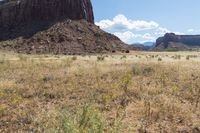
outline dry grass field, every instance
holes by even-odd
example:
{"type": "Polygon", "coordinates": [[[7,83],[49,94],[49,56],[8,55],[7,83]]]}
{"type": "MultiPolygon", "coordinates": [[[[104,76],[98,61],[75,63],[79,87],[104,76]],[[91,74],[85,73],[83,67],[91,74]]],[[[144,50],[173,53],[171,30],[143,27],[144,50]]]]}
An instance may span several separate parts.
{"type": "Polygon", "coordinates": [[[6,132],[10,133],[19,132],[72,133],[200,133],[200,53],[196,52],[164,52],[160,53],[148,52],[133,52],[129,54],[78,56],[29,55],[24,55],[2,52],[0,52],[0,132],[6,132]]]}

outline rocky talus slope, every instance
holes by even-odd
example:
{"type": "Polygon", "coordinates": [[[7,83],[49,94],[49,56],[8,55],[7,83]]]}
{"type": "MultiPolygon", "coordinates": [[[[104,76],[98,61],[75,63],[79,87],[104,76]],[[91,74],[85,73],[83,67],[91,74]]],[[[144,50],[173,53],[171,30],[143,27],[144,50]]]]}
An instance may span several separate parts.
{"type": "MultiPolygon", "coordinates": [[[[128,48],[128,45],[124,44],[120,39],[113,35],[105,32],[102,30],[97,26],[84,20],[77,21],[73,21],[68,19],[60,22],[52,23],[53,24],[49,27],[43,30],[36,33],[30,37],[29,36],[25,37],[17,37],[17,38],[0,42],[0,47],[1,49],[10,50],[14,50],[14,51],[19,53],[36,54],[46,54],[50,53],[55,54],[65,54],[69,55],[74,54],[86,54],[86,53],[90,54],[112,52],[120,51],[123,52],[127,52],[128,48]]],[[[17,32],[22,31],[27,33],[29,30],[29,26],[25,27],[20,27],[20,29],[17,28],[15,33],[15,29],[12,34],[19,33],[17,32]]]]}

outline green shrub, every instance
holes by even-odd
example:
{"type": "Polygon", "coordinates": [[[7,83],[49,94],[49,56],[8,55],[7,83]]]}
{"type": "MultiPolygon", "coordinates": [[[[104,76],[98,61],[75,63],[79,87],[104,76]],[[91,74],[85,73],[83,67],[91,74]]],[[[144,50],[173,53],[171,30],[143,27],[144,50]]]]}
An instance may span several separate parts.
{"type": "Polygon", "coordinates": [[[97,61],[104,61],[105,57],[103,56],[98,56],[97,59],[97,61]]]}
{"type": "Polygon", "coordinates": [[[72,58],[73,61],[77,60],[77,58],[78,57],[74,56],[72,58]]]}
{"type": "Polygon", "coordinates": [[[93,107],[86,105],[77,113],[73,114],[73,115],[71,114],[67,111],[62,111],[60,118],[61,118],[60,124],[60,128],[59,129],[61,132],[68,133],[103,133],[103,131],[105,127],[104,122],[105,124],[105,122],[100,112],[96,110],[93,107]]]}
{"type": "MultiPolygon", "coordinates": [[[[101,112],[94,107],[87,105],[85,105],[78,111],[73,114],[66,110],[65,109],[60,112],[59,120],[59,127],[58,127],[55,129],[53,129],[54,132],[73,133],[104,133],[106,130],[106,133],[121,133],[122,125],[122,119],[123,117],[116,115],[115,119],[113,120],[113,124],[111,125],[108,123],[106,121],[103,116],[101,112]]],[[[120,114],[120,112],[117,112],[117,114],[120,114]]]]}
{"type": "Polygon", "coordinates": [[[28,57],[24,55],[20,54],[18,56],[19,60],[23,61],[27,61],[28,59],[28,57]]]}
{"type": "Polygon", "coordinates": [[[124,55],[119,59],[126,59],[127,58],[126,55],[124,55]]]}
{"type": "Polygon", "coordinates": [[[162,61],[162,58],[160,57],[159,56],[158,61],[162,61]]]}
{"type": "Polygon", "coordinates": [[[188,54],[186,57],[186,60],[189,60],[190,58],[190,56],[188,54]]]}

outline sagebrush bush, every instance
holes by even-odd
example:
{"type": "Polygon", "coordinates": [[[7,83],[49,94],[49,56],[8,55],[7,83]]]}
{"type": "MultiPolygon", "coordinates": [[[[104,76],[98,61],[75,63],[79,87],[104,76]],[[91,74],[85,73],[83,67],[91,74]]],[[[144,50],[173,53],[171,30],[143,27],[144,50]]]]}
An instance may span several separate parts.
{"type": "Polygon", "coordinates": [[[97,56],[97,61],[104,61],[105,57],[103,56],[97,56]]]}

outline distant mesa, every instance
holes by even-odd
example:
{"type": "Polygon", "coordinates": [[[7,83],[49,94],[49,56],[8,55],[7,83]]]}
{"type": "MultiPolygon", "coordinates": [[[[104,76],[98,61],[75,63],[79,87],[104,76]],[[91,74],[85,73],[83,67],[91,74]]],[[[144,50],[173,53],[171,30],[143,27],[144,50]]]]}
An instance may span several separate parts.
{"type": "Polygon", "coordinates": [[[128,52],[129,46],[121,41],[119,38],[111,34],[105,32],[101,30],[98,26],[94,25],[94,20],[93,9],[92,4],[90,0],[4,0],[0,2],[0,49],[18,52],[18,53],[37,54],[43,54],[47,53],[58,54],[77,54],[96,53],[111,52],[115,52],[119,51],[128,52]]]}
{"type": "Polygon", "coordinates": [[[181,50],[179,51],[184,50],[190,50],[199,49],[200,47],[200,35],[177,35],[173,33],[167,33],[162,37],[161,37],[156,40],[156,44],[154,50],[162,51],[163,50],[181,50]]]}

